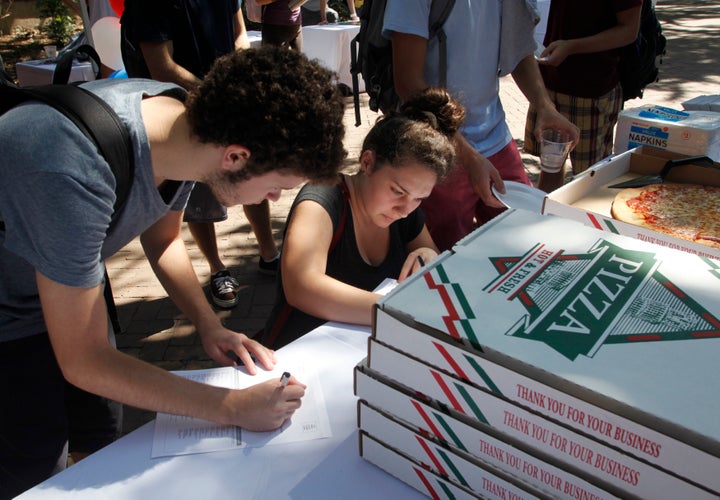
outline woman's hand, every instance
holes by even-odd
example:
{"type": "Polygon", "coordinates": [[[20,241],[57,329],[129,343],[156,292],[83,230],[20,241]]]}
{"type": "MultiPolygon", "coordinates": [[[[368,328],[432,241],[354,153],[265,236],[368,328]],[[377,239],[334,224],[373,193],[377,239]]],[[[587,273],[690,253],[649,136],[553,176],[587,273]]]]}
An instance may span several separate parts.
{"type": "Polygon", "coordinates": [[[425,265],[438,256],[437,252],[430,248],[424,247],[413,250],[408,256],[404,264],[398,277],[398,282],[402,282],[410,275],[421,270],[425,265]]]}

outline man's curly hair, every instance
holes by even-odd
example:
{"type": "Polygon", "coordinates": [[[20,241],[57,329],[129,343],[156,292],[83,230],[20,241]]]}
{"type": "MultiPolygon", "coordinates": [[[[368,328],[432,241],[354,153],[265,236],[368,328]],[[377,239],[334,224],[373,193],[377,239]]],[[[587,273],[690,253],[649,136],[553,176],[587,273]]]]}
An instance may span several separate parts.
{"type": "Polygon", "coordinates": [[[268,46],[237,51],[217,59],[200,85],[189,94],[186,104],[191,131],[201,142],[226,146],[237,143],[246,147],[252,152],[248,163],[233,180],[238,181],[273,171],[281,171],[301,176],[312,182],[334,182],[346,153],[343,144],[344,132],[343,119],[345,103],[335,83],[336,75],[297,51],[268,46]]]}

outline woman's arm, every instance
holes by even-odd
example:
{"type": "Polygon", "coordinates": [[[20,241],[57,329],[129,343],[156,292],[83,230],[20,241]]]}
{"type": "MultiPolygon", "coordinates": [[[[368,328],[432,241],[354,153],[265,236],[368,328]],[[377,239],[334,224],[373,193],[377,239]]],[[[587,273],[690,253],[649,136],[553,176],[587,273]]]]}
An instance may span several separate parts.
{"type": "Polygon", "coordinates": [[[372,318],[372,306],[381,296],[342,282],[326,274],[327,259],[333,234],[333,225],[329,214],[322,206],[312,200],[304,200],[296,206],[290,218],[283,246],[281,269],[284,290],[288,303],[308,314],[327,320],[366,325],[370,325],[372,318]]]}

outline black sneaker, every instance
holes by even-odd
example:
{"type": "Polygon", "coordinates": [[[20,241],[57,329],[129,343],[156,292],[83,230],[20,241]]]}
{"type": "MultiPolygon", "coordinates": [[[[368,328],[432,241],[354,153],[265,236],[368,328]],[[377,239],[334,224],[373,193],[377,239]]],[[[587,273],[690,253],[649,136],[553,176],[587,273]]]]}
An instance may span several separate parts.
{"type": "Polygon", "coordinates": [[[265,261],[261,256],[259,259],[258,267],[258,271],[263,274],[276,277],[280,258],[280,253],[273,259],[269,261],[265,261]]]}
{"type": "Polygon", "coordinates": [[[232,277],[228,270],[221,270],[216,273],[211,275],[210,284],[211,297],[214,304],[219,307],[224,308],[231,308],[236,306],[239,300],[238,293],[240,285],[238,281],[232,277]]]}

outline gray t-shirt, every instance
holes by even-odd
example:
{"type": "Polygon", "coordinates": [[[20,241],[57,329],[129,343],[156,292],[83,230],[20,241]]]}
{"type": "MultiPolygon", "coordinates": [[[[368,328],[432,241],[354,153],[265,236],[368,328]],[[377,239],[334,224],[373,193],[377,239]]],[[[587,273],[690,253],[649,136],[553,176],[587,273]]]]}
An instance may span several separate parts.
{"type": "Polygon", "coordinates": [[[0,342],[21,338],[46,331],[36,285],[35,270],[64,285],[76,287],[92,287],[102,282],[104,273],[103,262],[171,210],[183,210],[193,182],[182,183],[167,204],[159,194],[153,176],[148,140],[139,105],[143,97],[164,94],[182,99],[186,93],[178,86],[146,80],[122,80],[110,79],[87,83],[83,86],[101,96],[117,113],[128,129],[134,149],[135,171],[131,190],[125,204],[111,222],[115,197],[115,179],[107,163],[94,146],[71,121],[49,106],[32,101],[10,110],[0,117],[0,142],[3,146],[0,158],[0,220],[4,221],[6,232],[0,232],[0,342]]]}

